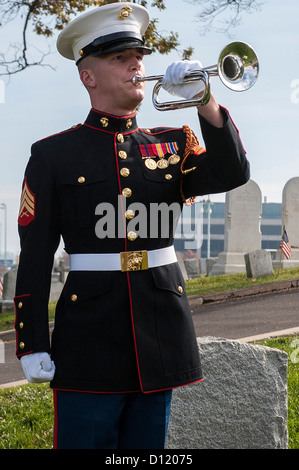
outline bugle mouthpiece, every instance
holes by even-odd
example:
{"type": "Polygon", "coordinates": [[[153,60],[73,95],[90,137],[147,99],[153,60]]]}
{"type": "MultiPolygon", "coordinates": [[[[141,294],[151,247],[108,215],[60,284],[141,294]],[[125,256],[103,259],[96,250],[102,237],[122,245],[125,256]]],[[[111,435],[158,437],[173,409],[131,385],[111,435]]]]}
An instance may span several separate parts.
{"type": "Polygon", "coordinates": [[[136,85],[141,82],[144,81],[144,78],[138,75],[135,75],[134,77],[133,75],[132,82],[135,86],[136,85]]]}

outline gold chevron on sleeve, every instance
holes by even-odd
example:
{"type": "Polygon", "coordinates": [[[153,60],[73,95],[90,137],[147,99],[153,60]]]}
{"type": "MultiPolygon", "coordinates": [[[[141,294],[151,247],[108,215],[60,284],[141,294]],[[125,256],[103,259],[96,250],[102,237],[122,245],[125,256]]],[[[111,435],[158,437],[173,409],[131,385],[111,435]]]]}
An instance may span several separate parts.
{"type": "Polygon", "coordinates": [[[27,178],[25,178],[21,196],[20,207],[19,213],[18,220],[19,225],[24,226],[28,225],[35,217],[35,197],[34,193],[30,190],[27,180],[27,178]]]}

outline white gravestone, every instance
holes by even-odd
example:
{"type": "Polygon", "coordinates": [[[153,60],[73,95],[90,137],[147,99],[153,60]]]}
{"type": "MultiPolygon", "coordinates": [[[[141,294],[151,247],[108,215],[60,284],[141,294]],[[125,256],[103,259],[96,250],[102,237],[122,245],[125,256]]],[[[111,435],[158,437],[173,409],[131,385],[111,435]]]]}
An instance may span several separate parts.
{"type": "Polygon", "coordinates": [[[224,237],[224,251],[219,254],[217,262],[213,266],[211,273],[213,275],[242,272],[246,272],[244,256],[247,252],[261,249],[262,234],[261,233],[262,203],[262,195],[259,187],[253,180],[249,180],[246,184],[227,193],[226,198],[225,230],[224,237]]]}

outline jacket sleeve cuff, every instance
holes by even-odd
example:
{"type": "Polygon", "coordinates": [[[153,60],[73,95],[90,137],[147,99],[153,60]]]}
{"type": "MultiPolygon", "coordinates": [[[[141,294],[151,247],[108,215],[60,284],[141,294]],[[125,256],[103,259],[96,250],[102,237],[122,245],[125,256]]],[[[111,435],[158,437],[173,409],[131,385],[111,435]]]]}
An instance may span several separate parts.
{"type": "Polygon", "coordinates": [[[25,294],[14,297],[15,313],[15,320],[16,342],[16,355],[19,357],[33,352],[32,343],[31,316],[31,301],[30,294],[25,294]]]}

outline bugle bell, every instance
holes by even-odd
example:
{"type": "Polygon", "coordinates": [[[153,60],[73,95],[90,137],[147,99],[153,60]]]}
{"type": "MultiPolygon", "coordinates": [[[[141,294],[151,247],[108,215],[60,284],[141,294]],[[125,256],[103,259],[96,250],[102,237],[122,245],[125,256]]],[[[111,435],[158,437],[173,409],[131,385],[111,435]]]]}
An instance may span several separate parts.
{"type": "Polygon", "coordinates": [[[133,77],[132,81],[136,86],[139,82],[146,81],[157,81],[153,89],[152,100],[155,108],[160,111],[184,108],[194,106],[205,105],[209,102],[210,96],[210,76],[218,76],[224,85],[234,91],[246,91],[254,85],[258,77],[259,71],[259,63],[258,58],[254,50],[247,44],[243,42],[232,42],[225,47],[221,52],[217,64],[194,71],[184,77],[183,83],[189,83],[192,81],[201,80],[204,84],[204,91],[201,97],[188,100],[184,100],[165,102],[160,102],[158,96],[160,90],[162,86],[163,75],[150,76],[144,77],[137,75],[133,77]]]}

